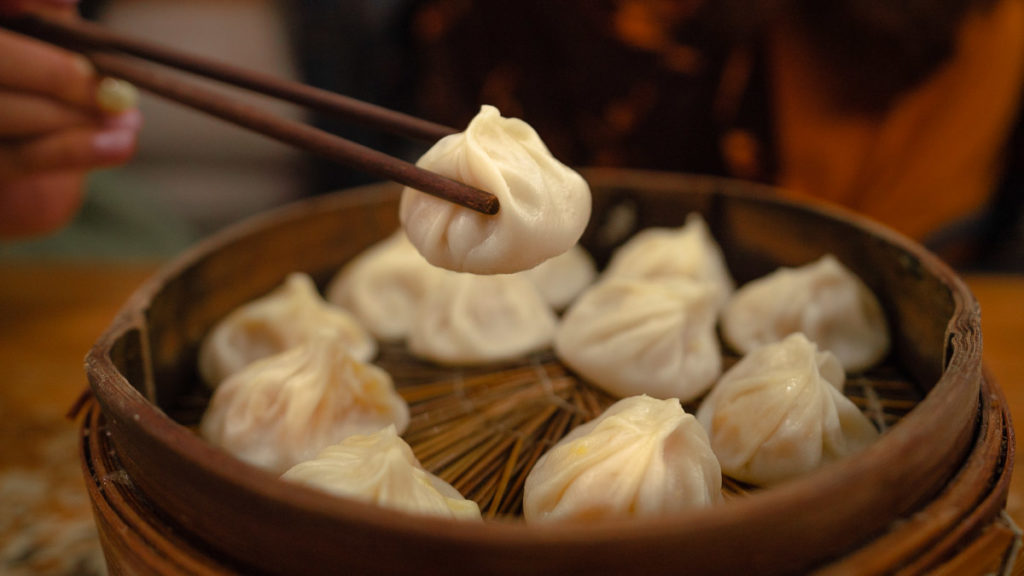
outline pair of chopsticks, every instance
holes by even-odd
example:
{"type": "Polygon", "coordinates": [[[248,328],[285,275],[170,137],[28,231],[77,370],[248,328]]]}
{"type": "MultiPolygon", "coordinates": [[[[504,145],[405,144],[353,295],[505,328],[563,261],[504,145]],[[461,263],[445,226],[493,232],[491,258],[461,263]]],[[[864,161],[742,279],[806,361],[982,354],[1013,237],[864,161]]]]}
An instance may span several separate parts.
{"type": "Polygon", "coordinates": [[[128,81],[142,89],[358,170],[399,183],[488,215],[496,214],[499,209],[498,199],[492,194],[420,168],[413,164],[305,124],[284,118],[218,93],[150,64],[156,63],[324,112],[373,128],[426,141],[434,141],[458,131],[452,128],[324,90],[212,61],[116,33],[105,28],[85,21],[58,21],[31,16],[0,19],[0,26],[84,54],[100,73],[128,81]]]}

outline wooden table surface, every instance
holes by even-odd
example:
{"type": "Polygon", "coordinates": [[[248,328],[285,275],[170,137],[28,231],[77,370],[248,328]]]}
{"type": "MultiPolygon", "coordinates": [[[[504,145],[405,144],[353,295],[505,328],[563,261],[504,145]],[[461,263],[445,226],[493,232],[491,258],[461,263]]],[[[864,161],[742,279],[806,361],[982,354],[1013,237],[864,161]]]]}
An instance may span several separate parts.
{"type": "MultiPolygon", "coordinates": [[[[0,464],[0,574],[102,574],[102,564],[81,477],[77,453],[77,425],[63,417],[85,386],[83,357],[129,295],[155,268],[155,264],[127,264],[39,263],[0,261],[0,464]]],[[[985,363],[1006,396],[1013,415],[1024,415],[1024,276],[990,276],[968,275],[967,282],[982,306],[985,363]]],[[[1024,526],[1024,473],[1014,474],[1007,509],[1010,516],[1020,526],[1024,526]]]]}

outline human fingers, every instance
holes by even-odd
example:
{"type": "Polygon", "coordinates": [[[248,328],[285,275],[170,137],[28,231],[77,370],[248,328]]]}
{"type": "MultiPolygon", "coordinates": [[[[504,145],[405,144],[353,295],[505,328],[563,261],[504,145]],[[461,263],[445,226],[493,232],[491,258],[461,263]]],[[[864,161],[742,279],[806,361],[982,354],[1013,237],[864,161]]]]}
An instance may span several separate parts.
{"type": "Polygon", "coordinates": [[[138,113],[133,111],[121,119],[127,126],[119,125],[115,122],[112,126],[96,128],[76,128],[42,136],[30,140],[0,144],[0,183],[43,172],[96,168],[121,164],[130,159],[136,147],[138,128],[132,125],[131,115],[138,113]]]}
{"type": "Polygon", "coordinates": [[[95,116],[84,112],[80,109],[52,99],[22,92],[1,91],[0,97],[0,140],[33,137],[56,131],[95,124],[96,120],[95,116]]]}
{"type": "Polygon", "coordinates": [[[36,236],[53,231],[63,226],[73,218],[81,204],[86,173],[82,171],[66,171],[53,173],[37,174],[12,182],[0,185],[0,238],[8,239],[36,236]]]}
{"type": "Polygon", "coordinates": [[[86,113],[79,109],[51,99],[23,93],[0,92],[0,141],[35,137],[57,131],[84,126],[139,128],[141,124],[141,116],[136,108],[119,113],[101,116],[86,113]]]}
{"type": "Polygon", "coordinates": [[[89,111],[100,112],[96,99],[97,90],[100,80],[94,68],[85,57],[11,31],[0,29],[0,54],[4,55],[0,60],[0,86],[10,91],[21,91],[51,98],[89,111]]]}

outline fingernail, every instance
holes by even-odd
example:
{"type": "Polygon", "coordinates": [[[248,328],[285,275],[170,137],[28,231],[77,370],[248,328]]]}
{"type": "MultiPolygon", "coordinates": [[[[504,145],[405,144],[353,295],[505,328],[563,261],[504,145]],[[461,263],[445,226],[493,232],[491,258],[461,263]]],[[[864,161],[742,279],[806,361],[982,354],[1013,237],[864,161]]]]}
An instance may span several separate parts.
{"type": "Polygon", "coordinates": [[[137,131],[143,125],[143,117],[141,113],[138,109],[131,109],[124,112],[109,116],[104,117],[102,124],[105,129],[111,130],[116,129],[128,131],[137,131]]]}
{"type": "Polygon", "coordinates": [[[138,91],[131,83],[111,77],[106,77],[101,80],[97,87],[96,94],[96,102],[101,110],[108,113],[117,113],[136,107],[138,99],[138,91]]]}
{"type": "Polygon", "coordinates": [[[93,148],[95,153],[100,157],[119,157],[131,152],[134,147],[136,139],[136,133],[131,130],[116,129],[101,132],[95,135],[93,139],[93,148]]]}

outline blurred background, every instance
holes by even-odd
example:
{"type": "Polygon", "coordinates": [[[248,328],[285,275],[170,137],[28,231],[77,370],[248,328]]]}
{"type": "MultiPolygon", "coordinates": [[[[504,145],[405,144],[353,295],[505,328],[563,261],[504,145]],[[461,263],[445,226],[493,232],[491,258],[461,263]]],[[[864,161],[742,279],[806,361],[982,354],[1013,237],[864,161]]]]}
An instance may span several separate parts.
{"type": "MultiPolygon", "coordinates": [[[[256,70],[301,81],[461,128],[485,102],[532,124],[559,159],[574,166],[602,165],[722,175],[779,184],[788,196],[821,198],[860,211],[924,243],[960,268],[1024,269],[1021,189],[1024,143],[1020,128],[1020,91],[1024,70],[1024,11],[1017,0],[900,1],[844,0],[823,6],[807,0],[761,1],[642,0],[485,3],[450,0],[307,1],[282,3],[266,0],[115,1],[83,2],[82,14],[121,31],[256,70]]],[[[53,237],[3,244],[3,255],[160,258],[172,255],[197,239],[246,216],[295,199],[368,182],[368,176],[337,167],[145,93],[140,104],[145,120],[137,156],[127,166],[95,173],[79,220],[53,237]]],[[[425,151],[424,145],[373,133],[255,96],[242,97],[411,161],[425,151]]]]}

